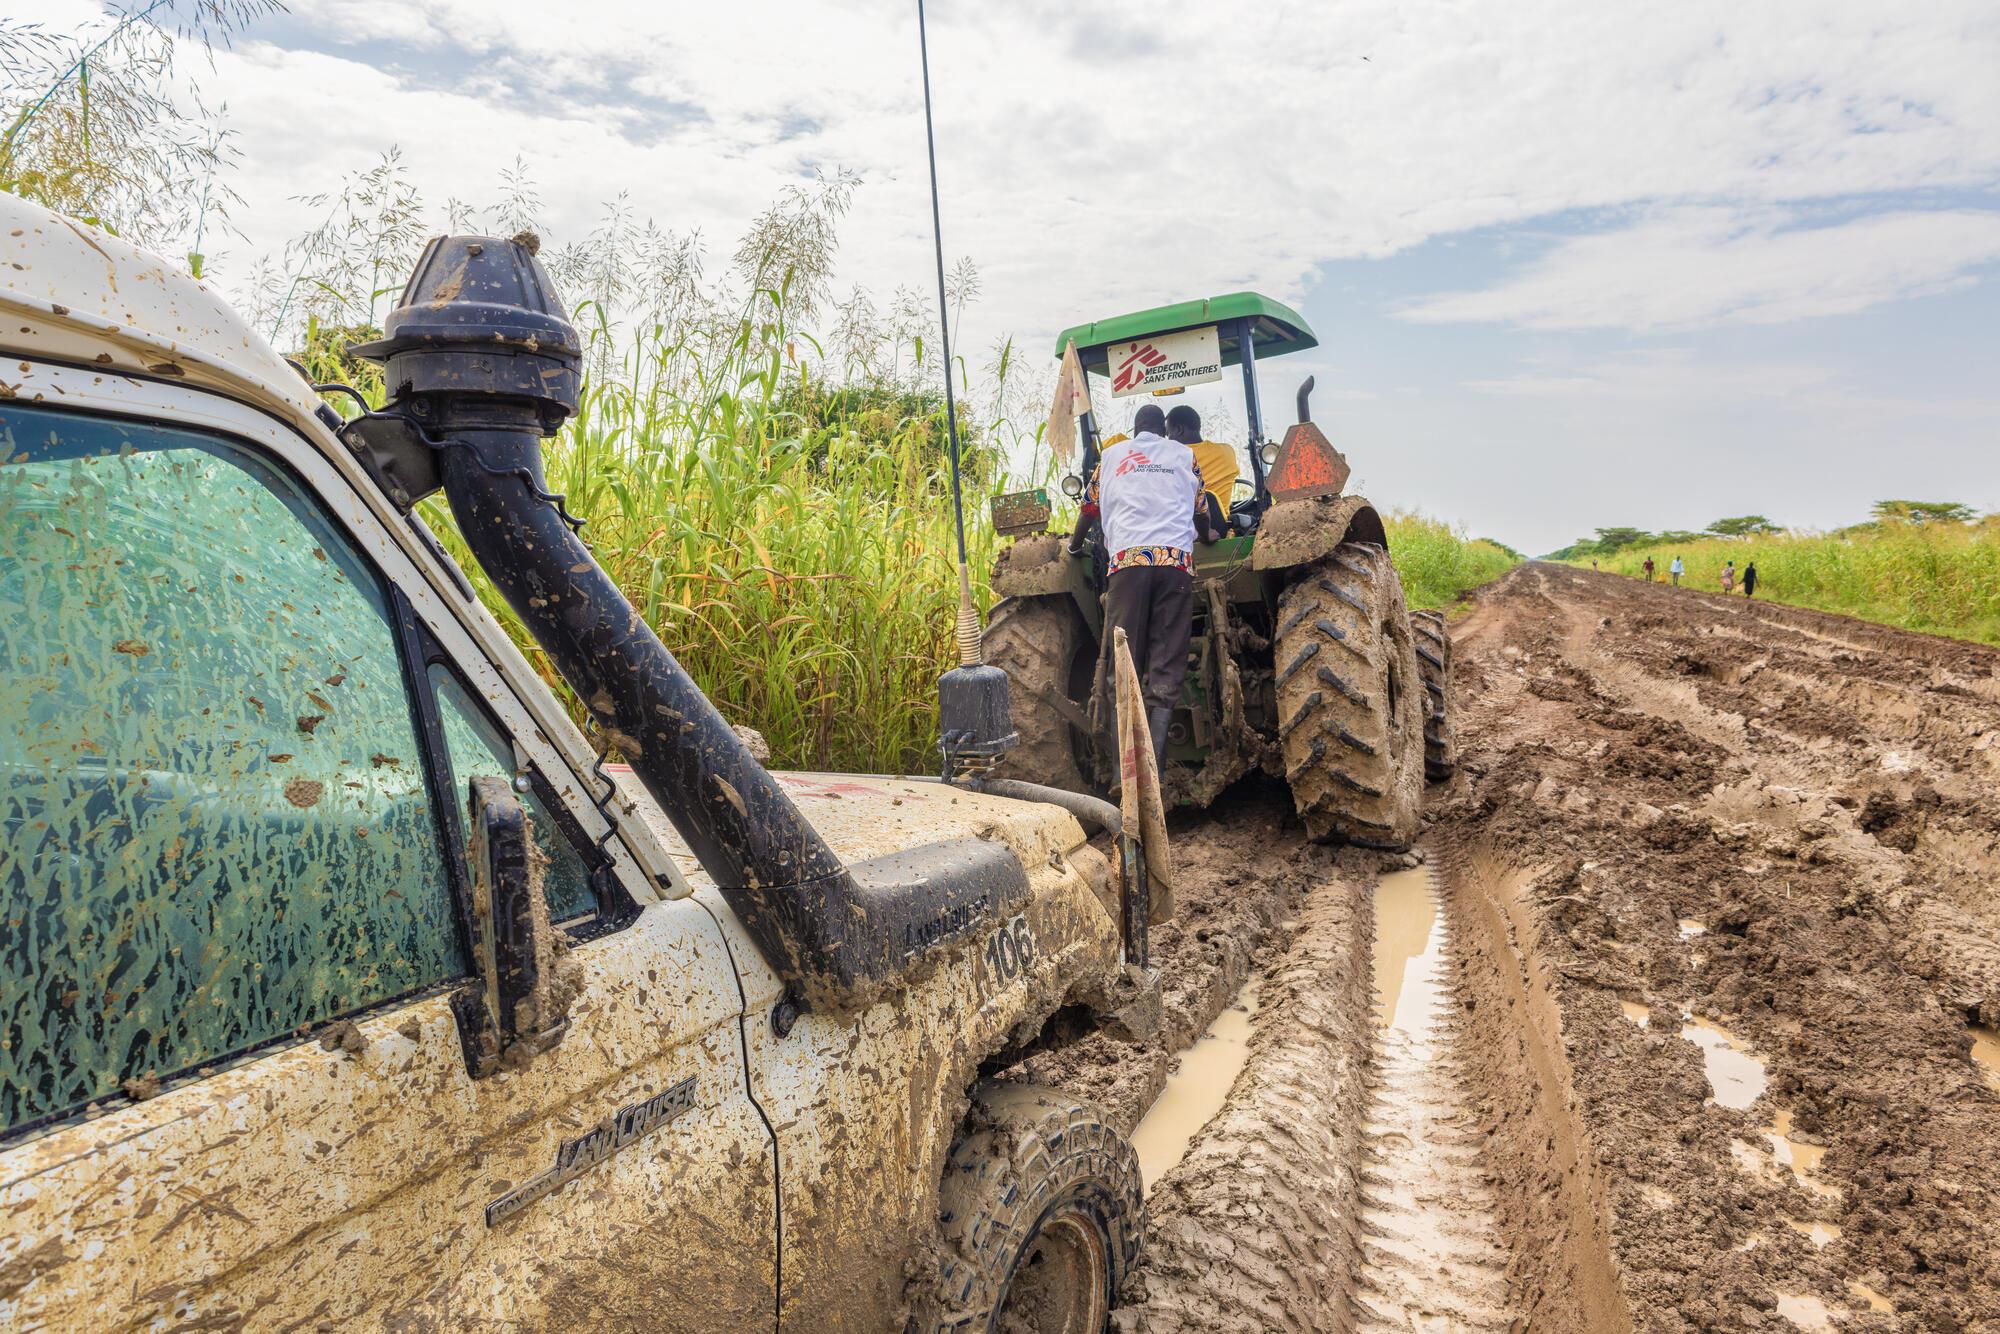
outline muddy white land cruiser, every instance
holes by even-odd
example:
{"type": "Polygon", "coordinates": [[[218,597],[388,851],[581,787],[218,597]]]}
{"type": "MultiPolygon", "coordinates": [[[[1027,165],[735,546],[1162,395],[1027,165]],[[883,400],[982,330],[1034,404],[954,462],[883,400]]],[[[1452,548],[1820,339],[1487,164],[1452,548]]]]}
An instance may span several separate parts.
{"type": "Polygon", "coordinates": [[[0,1327],[11,1329],[993,1329],[1009,1304],[1041,1330],[1096,1330],[1139,1242],[1141,1203],[1132,1150],[1092,1109],[1048,1091],[989,1079],[1035,1045],[1090,1027],[1133,998],[1112,874],[1067,810],[922,780],[768,774],[609,582],[542,483],[540,444],[576,403],[578,345],[527,239],[451,238],[432,243],[379,344],[389,404],[347,423],[216,295],[157,256],[0,194],[0,1141],[0,1327]],[[632,767],[608,770],[411,510],[441,488],[480,563],[632,767]]]}

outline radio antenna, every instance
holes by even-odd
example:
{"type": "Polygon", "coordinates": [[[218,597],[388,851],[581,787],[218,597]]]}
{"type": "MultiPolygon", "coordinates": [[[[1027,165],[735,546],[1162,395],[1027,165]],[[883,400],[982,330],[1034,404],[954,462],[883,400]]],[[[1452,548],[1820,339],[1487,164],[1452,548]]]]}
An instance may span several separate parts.
{"type": "Polygon", "coordinates": [[[933,223],[948,442],[960,599],[957,617],[956,636],[960,665],[969,667],[983,663],[981,626],[972,601],[962,496],[960,439],[956,419],[949,318],[941,223],[924,0],[917,1],[930,190],[933,223]]]}

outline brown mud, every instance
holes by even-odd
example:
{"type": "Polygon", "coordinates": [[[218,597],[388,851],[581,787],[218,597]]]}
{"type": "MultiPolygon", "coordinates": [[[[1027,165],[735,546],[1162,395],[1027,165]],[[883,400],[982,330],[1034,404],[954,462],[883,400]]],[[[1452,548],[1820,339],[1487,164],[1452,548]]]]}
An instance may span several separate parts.
{"type": "Polygon", "coordinates": [[[1534,564],[1488,588],[1454,634],[1465,775],[1433,808],[1460,904],[1504,919],[1523,970],[1550,1000],[1539,1026],[1559,1067],[1534,1072],[1570,1114],[1540,1113],[1550,1135],[1579,1135],[1577,1172],[1592,1179],[1569,1210],[1534,1216],[1550,1184],[1549,1150],[1518,1134],[1493,1155],[1518,1201],[1517,1255],[1543,1245],[1601,1196],[1614,1273],[1632,1324],[1642,1330],[1787,1329],[1825,1318],[1838,1328],[1960,1330],[2000,1323],[2000,1101],[1972,1060],[1973,1023],[2000,1009],[2000,799],[2000,652],[1825,615],[1534,564]],[[1761,1089],[1713,1084],[1697,1021],[1762,1062],[1761,1089]]]}
{"type": "Polygon", "coordinates": [[[2000,1330],[2000,823],[2000,651],[1809,612],[1532,564],[1484,590],[1454,631],[1461,775],[1427,799],[1435,922],[1420,964],[1437,985],[1429,1024],[1377,1039],[1370,950],[1395,927],[1372,898],[1393,861],[1310,845],[1270,787],[1239,790],[1175,830],[1184,915],[1156,932],[1170,1022],[1158,1042],[1137,1051],[1098,1040],[1037,1060],[1035,1074],[1102,1101],[1128,1129],[1149,1107],[1173,1062],[1256,972],[1260,985],[1247,1056],[1219,1110],[1149,1193],[1149,1249],[1117,1320],[1121,1329],[2000,1330]]]}
{"type": "Polygon", "coordinates": [[[1247,1060],[1220,1112],[1195,1135],[1184,1159],[1155,1186],[1148,1197],[1149,1248],[1115,1318],[1119,1330],[1310,1330],[1347,1328],[1356,1284],[1355,1254],[1370,1007],[1365,901],[1359,876],[1334,874],[1320,881],[1300,912],[1288,946],[1263,974],[1247,1060]]]}
{"type": "Polygon", "coordinates": [[[1429,871],[1410,868],[1384,876],[1374,891],[1374,1032],[1372,1095],[1364,1128],[1367,1145],[1362,1191],[1358,1330],[1369,1333],[1432,1328],[1501,1332],[1514,1325],[1503,1271],[1508,1261],[1484,1150],[1481,1120],[1473,1109],[1463,1032],[1466,997],[1460,994],[1453,937],[1440,886],[1429,871]]]}
{"type": "Polygon", "coordinates": [[[1289,939],[1308,888],[1321,882],[1337,863],[1337,855],[1304,839],[1283,789],[1256,783],[1231,796],[1227,818],[1176,819],[1172,834],[1177,870],[1175,916],[1150,928],[1151,959],[1163,987],[1160,1033],[1147,1042],[1130,1046],[1108,1036],[1093,1036],[1063,1050],[1033,1057],[1023,1068],[1024,1076],[1096,1102],[1122,1132],[1130,1134],[1159,1095],[1178,1056],[1195,1043],[1242,991],[1254,968],[1273,960],[1289,939]]]}

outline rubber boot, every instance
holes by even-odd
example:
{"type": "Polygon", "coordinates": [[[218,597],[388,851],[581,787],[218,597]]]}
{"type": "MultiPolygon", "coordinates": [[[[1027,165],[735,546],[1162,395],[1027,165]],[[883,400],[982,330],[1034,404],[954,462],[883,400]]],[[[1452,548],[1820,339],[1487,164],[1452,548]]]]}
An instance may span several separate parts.
{"type": "Polygon", "coordinates": [[[1147,716],[1157,770],[1164,772],[1169,724],[1171,716],[1171,709],[1155,706],[1147,706],[1147,716]]]}

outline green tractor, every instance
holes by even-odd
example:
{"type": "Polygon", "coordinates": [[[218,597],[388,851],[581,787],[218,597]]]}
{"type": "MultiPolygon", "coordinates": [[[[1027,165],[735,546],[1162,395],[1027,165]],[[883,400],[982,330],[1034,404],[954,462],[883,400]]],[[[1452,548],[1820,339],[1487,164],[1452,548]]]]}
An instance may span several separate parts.
{"type": "MultiPolygon", "coordinates": [[[[1196,592],[1190,667],[1161,758],[1166,795],[1175,805],[1205,807],[1232,783],[1256,770],[1284,778],[1308,832],[1317,838],[1400,850],[1418,833],[1424,782],[1449,779],[1457,762],[1448,705],[1449,639],[1440,613],[1407,609],[1381,517],[1365,498],[1342,494],[1350,471],[1344,459],[1309,418],[1310,376],[1297,390],[1298,420],[1275,446],[1265,441],[1256,370],[1258,361],[1314,347],[1318,341],[1296,311],[1247,291],[1147,310],[1068,329],[1058,340],[1057,357],[1074,347],[1083,374],[1106,377],[1113,396],[1176,393],[1188,384],[1222,380],[1224,367],[1240,367],[1248,467],[1227,496],[1228,535],[1195,551],[1196,592]]],[[[1065,536],[1048,532],[1051,508],[1045,491],[996,497],[994,527],[1006,539],[991,580],[998,597],[985,638],[987,660],[1007,671],[1020,745],[1001,761],[1004,773],[1082,791],[1107,791],[1117,779],[1102,604],[1106,552],[1068,553],[1065,536]]],[[[1079,497],[1104,445],[1091,412],[1079,414],[1080,467],[1062,483],[1070,497],[1079,497]]]]}

